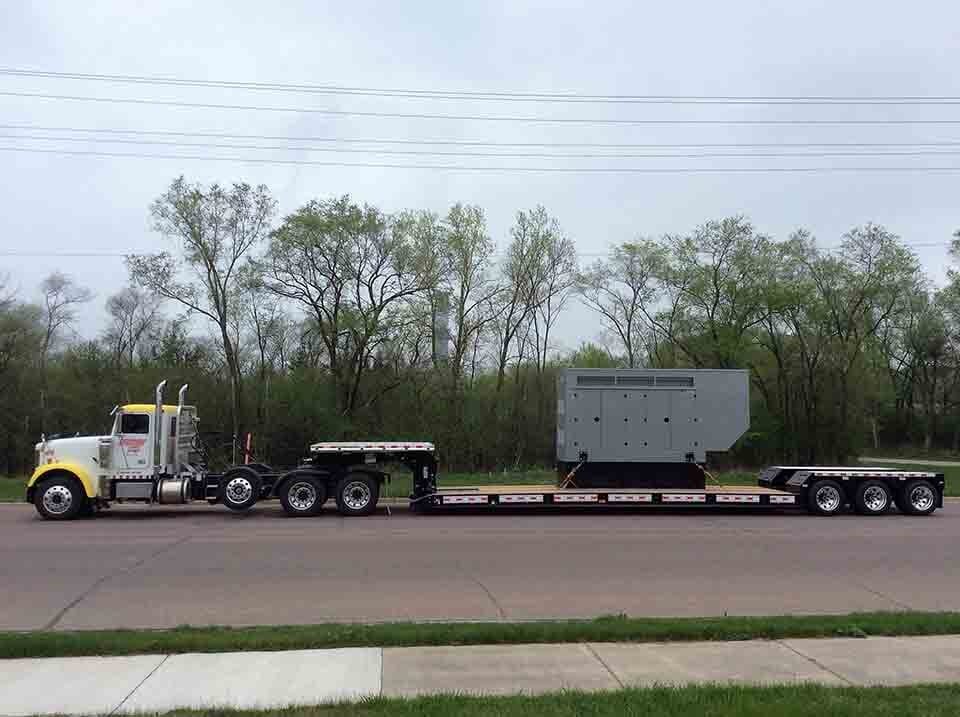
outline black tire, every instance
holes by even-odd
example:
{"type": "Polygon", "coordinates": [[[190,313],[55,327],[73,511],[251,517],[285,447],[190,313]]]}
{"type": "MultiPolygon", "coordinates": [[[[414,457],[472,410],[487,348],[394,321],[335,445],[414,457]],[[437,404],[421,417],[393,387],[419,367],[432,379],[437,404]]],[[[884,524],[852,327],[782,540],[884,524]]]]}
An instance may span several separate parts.
{"type": "Polygon", "coordinates": [[[89,502],[82,485],[79,480],[71,476],[61,475],[43,480],[36,488],[34,492],[34,505],[39,514],[46,520],[70,520],[85,514],[88,508],[89,502]]]}
{"type": "Polygon", "coordinates": [[[337,485],[335,497],[338,510],[342,516],[362,516],[369,515],[374,511],[379,498],[379,481],[365,473],[352,473],[341,479],[337,485]]]}
{"type": "Polygon", "coordinates": [[[237,467],[229,470],[222,476],[218,489],[218,500],[224,505],[234,511],[245,511],[250,509],[260,497],[262,486],[260,475],[255,471],[246,467],[237,467]]]}
{"type": "Polygon", "coordinates": [[[815,482],[810,486],[807,497],[808,509],[814,514],[824,516],[831,516],[840,514],[843,510],[846,502],[846,498],[842,487],[838,482],[828,479],[823,479],[815,482]]]}
{"type": "Polygon", "coordinates": [[[937,489],[927,480],[910,480],[903,489],[897,501],[898,505],[902,512],[909,515],[928,515],[936,509],[938,500],[937,489]]]}
{"type": "Polygon", "coordinates": [[[865,480],[857,487],[854,499],[855,508],[858,514],[868,516],[882,515],[888,511],[893,501],[893,496],[886,482],[875,480],[865,480]]]}
{"type": "Polygon", "coordinates": [[[323,505],[327,498],[327,489],[325,483],[320,479],[312,475],[294,474],[283,481],[277,491],[280,502],[286,514],[292,517],[314,516],[320,513],[323,505]]]}

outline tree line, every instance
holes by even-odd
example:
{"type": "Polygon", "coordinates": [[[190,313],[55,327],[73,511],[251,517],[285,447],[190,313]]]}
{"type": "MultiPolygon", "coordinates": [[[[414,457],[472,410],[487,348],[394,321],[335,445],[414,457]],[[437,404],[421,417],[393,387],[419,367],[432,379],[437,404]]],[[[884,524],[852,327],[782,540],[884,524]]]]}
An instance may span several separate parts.
{"type": "MultiPolygon", "coordinates": [[[[10,276],[0,285],[0,390],[6,409],[0,417],[0,473],[27,473],[40,434],[102,432],[115,404],[149,400],[159,379],[189,384],[214,461],[232,461],[239,437],[251,432],[257,460],[291,464],[317,439],[386,438],[435,440],[445,469],[490,470],[553,463],[556,371],[563,367],[745,368],[751,372],[752,426],[731,457],[740,463],[848,461],[865,449],[910,445],[957,450],[960,446],[960,276],[950,270],[946,287],[935,288],[906,242],[877,223],[857,226],[827,246],[802,229],[780,240],[761,233],[742,215],[704,222],[687,233],[624,241],[593,262],[579,262],[575,242],[544,207],[518,211],[502,250],[489,234],[482,207],[457,203],[443,215],[419,209],[390,214],[346,196],[311,201],[284,217],[266,186],[194,184],[180,176],[148,208],[164,250],[126,258],[130,284],[105,300],[108,327],[97,337],[76,335],[78,313],[87,310],[94,294],[59,271],[42,281],[37,302],[17,296],[10,276]],[[571,351],[557,350],[558,326],[590,316],[577,333],[596,337],[571,351]]],[[[960,232],[956,233],[951,254],[960,257],[960,232]]]]}

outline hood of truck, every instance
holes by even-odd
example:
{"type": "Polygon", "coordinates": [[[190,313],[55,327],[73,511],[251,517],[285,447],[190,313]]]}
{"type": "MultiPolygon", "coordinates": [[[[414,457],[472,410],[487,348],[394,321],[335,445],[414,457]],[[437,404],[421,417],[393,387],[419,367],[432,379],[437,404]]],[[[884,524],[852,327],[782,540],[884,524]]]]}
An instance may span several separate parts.
{"type": "Polygon", "coordinates": [[[51,463],[76,463],[88,469],[93,469],[96,465],[95,459],[98,455],[98,442],[101,437],[97,436],[83,436],[50,440],[37,444],[38,460],[38,467],[51,463]]]}

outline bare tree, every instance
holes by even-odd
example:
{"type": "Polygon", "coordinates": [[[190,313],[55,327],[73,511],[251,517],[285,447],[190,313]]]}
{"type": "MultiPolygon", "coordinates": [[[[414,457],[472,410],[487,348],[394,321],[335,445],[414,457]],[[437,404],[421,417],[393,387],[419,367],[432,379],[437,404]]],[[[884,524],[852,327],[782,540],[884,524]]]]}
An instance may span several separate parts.
{"type": "Polygon", "coordinates": [[[457,204],[450,209],[445,221],[444,277],[440,288],[451,297],[452,349],[449,363],[455,385],[459,385],[467,358],[472,351],[479,336],[495,317],[495,312],[491,310],[491,300],[501,290],[490,275],[495,246],[487,233],[482,209],[477,206],[457,204]]]}
{"type": "Polygon", "coordinates": [[[133,367],[136,352],[142,339],[146,337],[156,322],[162,301],[162,297],[135,286],[128,286],[108,298],[106,304],[106,308],[110,322],[104,334],[104,340],[113,355],[114,362],[119,366],[125,362],[127,367],[133,367]]]}
{"type": "Polygon", "coordinates": [[[255,362],[259,383],[256,406],[257,429],[262,433],[269,432],[270,424],[269,412],[271,380],[275,372],[283,369],[285,362],[284,356],[292,325],[283,310],[280,299],[276,294],[267,290],[257,265],[251,262],[244,267],[240,284],[242,308],[241,318],[242,326],[253,345],[256,355],[255,362]]]}
{"type": "Polygon", "coordinates": [[[497,314],[495,325],[497,336],[497,392],[502,390],[511,352],[519,350],[515,344],[522,333],[528,328],[534,313],[544,298],[542,286],[547,279],[547,246],[552,236],[554,222],[541,205],[533,210],[518,212],[515,223],[511,230],[512,240],[508,247],[502,270],[502,287],[497,297],[497,314]]]}
{"type": "Polygon", "coordinates": [[[50,353],[55,343],[65,331],[72,328],[76,318],[76,311],[78,306],[91,300],[93,295],[88,289],[78,286],[71,277],[55,271],[41,282],[43,320],[44,330],[40,347],[40,430],[46,430],[47,418],[48,373],[47,368],[50,353]]]}
{"type": "Polygon", "coordinates": [[[536,307],[531,317],[533,334],[535,360],[538,374],[542,374],[546,366],[550,350],[551,333],[565,306],[577,281],[577,258],[575,245],[571,239],[563,235],[556,218],[544,217],[540,240],[543,250],[543,275],[537,291],[536,307]]]}
{"type": "Polygon", "coordinates": [[[578,290],[585,304],[599,314],[606,328],[614,333],[626,354],[628,368],[634,368],[641,365],[644,360],[644,335],[653,330],[653,304],[657,294],[657,276],[665,257],[664,249],[651,240],[640,240],[614,247],[606,260],[597,261],[578,276],[578,290]]]}
{"type": "Polygon", "coordinates": [[[155,229],[177,244],[180,260],[167,252],[151,255],[127,257],[127,262],[131,275],[138,284],[209,319],[216,327],[230,377],[232,426],[235,440],[239,437],[242,417],[242,375],[237,343],[232,328],[236,325],[239,270],[242,260],[269,234],[269,224],[277,205],[264,185],[253,187],[247,184],[235,184],[231,187],[191,185],[181,176],[150,206],[155,229]]]}
{"type": "Polygon", "coordinates": [[[59,272],[54,272],[44,279],[41,285],[43,304],[45,330],[40,353],[40,371],[45,372],[50,351],[56,341],[65,330],[71,329],[76,319],[76,308],[92,299],[93,295],[91,291],[76,284],[72,278],[59,272]]]}
{"type": "Polygon", "coordinates": [[[0,274],[0,312],[8,310],[15,304],[15,291],[9,287],[9,277],[5,274],[0,274]]]}

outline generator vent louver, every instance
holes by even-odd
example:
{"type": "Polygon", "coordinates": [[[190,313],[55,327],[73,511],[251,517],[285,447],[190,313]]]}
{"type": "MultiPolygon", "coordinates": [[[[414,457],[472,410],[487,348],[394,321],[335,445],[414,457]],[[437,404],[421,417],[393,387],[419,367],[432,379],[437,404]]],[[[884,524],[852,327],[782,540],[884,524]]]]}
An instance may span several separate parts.
{"type": "Polygon", "coordinates": [[[656,385],[662,387],[694,387],[694,378],[691,376],[656,376],[656,385]]]}
{"type": "Polygon", "coordinates": [[[577,385],[584,386],[613,386],[616,382],[615,376],[611,375],[581,375],[577,377],[577,385]]]}
{"type": "Polygon", "coordinates": [[[654,386],[654,377],[651,375],[631,376],[626,375],[617,377],[617,385],[629,386],[650,387],[654,386]]]}

